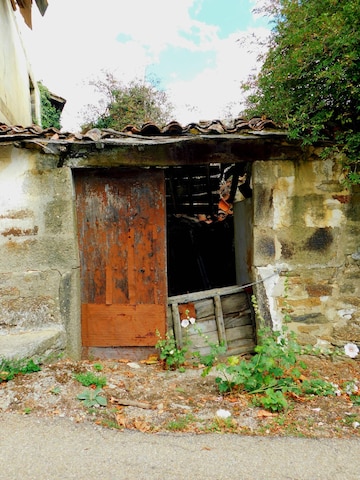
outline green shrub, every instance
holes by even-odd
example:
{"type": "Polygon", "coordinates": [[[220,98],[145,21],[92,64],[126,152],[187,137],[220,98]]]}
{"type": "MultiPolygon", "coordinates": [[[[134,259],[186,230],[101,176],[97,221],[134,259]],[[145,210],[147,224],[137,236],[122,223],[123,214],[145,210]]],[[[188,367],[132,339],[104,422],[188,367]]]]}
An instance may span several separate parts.
{"type": "Polygon", "coordinates": [[[242,359],[236,356],[230,357],[223,363],[218,364],[216,368],[222,373],[215,380],[219,390],[223,395],[229,392],[241,392],[255,395],[254,403],[272,411],[279,411],[288,407],[286,396],[291,393],[298,396],[306,394],[321,395],[335,395],[335,386],[330,383],[320,379],[302,380],[300,368],[306,369],[306,365],[297,359],[303,348],[298,344],[294,333],[284,328],[280,331],[273,331],[266,329],[259,331],[259,343],[255,348],[255,354],[248,359],[242,359]]]}

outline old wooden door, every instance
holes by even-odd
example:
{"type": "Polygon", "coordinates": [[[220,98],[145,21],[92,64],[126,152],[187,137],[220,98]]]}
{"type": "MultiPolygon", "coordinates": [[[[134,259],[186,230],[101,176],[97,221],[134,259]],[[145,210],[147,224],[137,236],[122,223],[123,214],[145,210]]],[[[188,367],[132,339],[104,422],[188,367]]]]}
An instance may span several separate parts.
{"type": "Polygon", "coordinates": [[[76,171],[75,176],[76,196],[81,264],[82,318],[82,338],[83,346],[111,347],[120,346],[154,346],[157,340],[156,329],[164,335],[166,322],[166,303],[167,299],[166,282],[165,197],[163,172],[146,170],[133,171],[125,170],[93,170],[91,171],[76,171]]]}

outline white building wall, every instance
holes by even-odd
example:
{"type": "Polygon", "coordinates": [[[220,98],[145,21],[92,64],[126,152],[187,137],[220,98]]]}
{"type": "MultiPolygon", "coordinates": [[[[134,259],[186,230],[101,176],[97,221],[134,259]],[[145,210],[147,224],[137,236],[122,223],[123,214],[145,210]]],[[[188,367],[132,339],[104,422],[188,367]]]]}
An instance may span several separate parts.
{"type": "Polygon", "coordinates": [[[14,13],[9,0],[0,0],[0,121],[9,125],[17,125],[28,126],[34,123],[40,123],[39,112],[39,96],[37,86],[29,65],[19,31],[16,22],[14,13]]]}

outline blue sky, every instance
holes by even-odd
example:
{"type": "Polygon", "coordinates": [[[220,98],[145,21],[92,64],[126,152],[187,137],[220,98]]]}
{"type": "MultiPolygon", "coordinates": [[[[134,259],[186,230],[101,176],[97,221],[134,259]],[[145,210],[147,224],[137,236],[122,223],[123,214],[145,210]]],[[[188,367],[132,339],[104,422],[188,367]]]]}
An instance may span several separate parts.
{"type": "Polygon", "coordinates": [[[260,24],[266,24],[263,19],[255,19],[252,12],[255,3],[248,0],[206,0],[195,2],[194,4],[190,9],[190,15],[200,21],[209,24],[218,25],[220,38],[225,38],[233,32],[240,30],[245,30],[250,27],[256,27],[260,24]]]}
{"type": "Polygon", "coordinates": [[[34,15],[33,31],[22,28],[31,63],[36,76],[53,92],[67,99],[62,122],[65,129],[75,131],[84,120],[84,112],[88,103],[96,103],[99,99],[89,85],[89,80],[100,78],[104,70],[110,71],[122,81],[126,82],[135,78],[148,79],[155,76],[175,107],[174,118],[184,124],[203,119],[213,119],[238,114],[243,104],[243,95],[239,86],[256,66],[256,59],[261,47],[251,41],[252,32],[264,39],[268,31],[267,20],[253,15],[252,10],[255,4],[262,4],[267,0],[151,0],[137,0],[136,5],[120,0],[75,0],[49,0],[49,7],[44,17],[34,15]]]}

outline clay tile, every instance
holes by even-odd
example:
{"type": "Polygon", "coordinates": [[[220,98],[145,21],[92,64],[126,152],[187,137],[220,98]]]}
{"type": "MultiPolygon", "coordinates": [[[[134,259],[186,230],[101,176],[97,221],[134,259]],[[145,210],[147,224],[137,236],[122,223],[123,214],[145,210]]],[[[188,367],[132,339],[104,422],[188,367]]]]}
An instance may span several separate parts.
{"type": "Polygon", "coordinates": [[[163,134],[172,135],[181,135],[183,132],[183,127],[178,122],[174,121],[172,121],[163,128],[162,131],[163,134]]]}
{"type": "Polygon", "coordinates": [[[93,128],[85,133],[83,136],[84,139],[89,139],[93,141],[97,141],[100,140],[102,135],[101,130],[97,128],[93,128]]]}
{"type": "Polygon", "coordinates": [[[262,121],[263,127],[264,128],[277,128],[276,124],[270,119],[266,119],[262,121]]]}
{"type": "Polygon", "coordinates": [[[250,119],[248,123],[250,128],[255,129],[253,130],[258,130],[258,127],[261,122],[262,121],[260,117],[255,117],[251,119],[250,119]]]}
{"type": "Polygon", "coordinates": [[[216,133],[221,134],[225,133],[225,129],[223,125],[220,121],[218,121],[211,123],[208,127],[209,134],[210,133],[216,133]]]}
{"type": "Polygon", "coordinates": [[[206,128],[201,127],[200,124],[196,123],[190,123],[185,127],[184,132],[189,133],[194,135],[198,135],[202,133],[208,133],[206,128]]]}
{"type": "Polygon", "coordinates": [[[29,132],[39,134],[43,133],[43,131],[41,127],[40,126],[33,124],[35,125],[31,125],[28,129],[29,132]]]}
{"type": "Polygon", "coordinates": [[[149,123],[144,124],[141,129],[140,134],[146,136],[151,136],[160,135],[161,133],[160,129],[154,124],[149,122],[149,123]]]}
{"type": "Polygon", "coordinates": [[[136,127],[133,125],[128,125],[122,129],[123,134],[124,133],[133,134],[140,134],[140,130],[136,127]]]}
{"type": "Polygon", "coordinates": [[[200,120],[198,123],[198,125],[202,128],[208,128],[209,126],[212,122],[208,120],[200,120]]]}
{"type": "Polygon", "coordinates": [[[11,132],[11,128],[7,125],[3,123],[1,123],[0,126],[0,134],[7,134],[10,130],[11,132]]]}
{"type": "Polygon", "coordinates": [[[27,129],[20,125],[15,125],[11,127],[12,132],[17,133],[24,133],[28,130],[27,129]]]}

